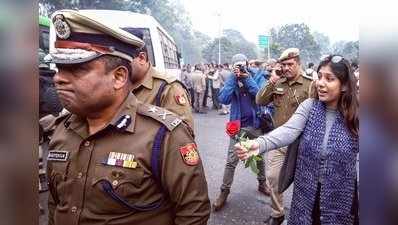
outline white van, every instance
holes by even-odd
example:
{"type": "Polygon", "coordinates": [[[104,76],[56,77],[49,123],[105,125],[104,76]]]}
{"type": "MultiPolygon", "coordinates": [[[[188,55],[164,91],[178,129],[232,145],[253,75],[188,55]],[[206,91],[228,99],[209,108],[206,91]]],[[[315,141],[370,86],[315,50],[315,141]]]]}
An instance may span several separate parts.
{"type": "MultiPolygon", "coordinates": [[[[173,39],[159,23],[152,16],[144,14],[134,13],[129,11],[107,10],[79,10],[85,13],[90,14],[100,19],[104,23],[119,27],[126,30],[133,28],[140,29],[143,34],[143,38],[146,45],[150,62],[158,71],[165,72],[171,75],[173,75],[180,79],[180,54],[173,39]]],[[[55,37],[54,29],[50,29],[50,49],[54,47],[55,37]]]]}

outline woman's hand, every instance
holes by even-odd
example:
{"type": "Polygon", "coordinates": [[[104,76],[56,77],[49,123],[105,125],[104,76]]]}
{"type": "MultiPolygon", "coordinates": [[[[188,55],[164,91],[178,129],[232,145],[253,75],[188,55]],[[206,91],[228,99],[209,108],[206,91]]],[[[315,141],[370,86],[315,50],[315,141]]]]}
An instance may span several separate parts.
{"type": "Polygon", "coordinates": [[[245,160],[249,158],[250,156],[259,154],[259,144],[257,141],[253,140],[249,140],[247,141],[235,144],[234,147],[235,153],[240,160],[245,160]]]}

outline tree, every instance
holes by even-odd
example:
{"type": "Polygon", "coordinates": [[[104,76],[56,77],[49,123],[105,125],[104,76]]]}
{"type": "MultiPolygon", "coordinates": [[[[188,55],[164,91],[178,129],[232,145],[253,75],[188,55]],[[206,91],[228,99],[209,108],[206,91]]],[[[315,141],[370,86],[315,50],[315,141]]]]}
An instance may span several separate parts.
{"type": "Polygon", "coordinates": [[[124,10],[152,15],[168,32],[174,39],[180,51],[185,62],[201,61],[201,49],[197,47],[193,33],[191,21],[189,16],[180,1],[172,0],[144,0],[140,1],[128,0],[109,0],[105,1],[95,0],[39,0],[39,4],[43,12],[48,12],[49,15],[56,10],[63,9],[103,9],[124,10]]]}
{"type": "MultiPolygon", "coordinates": [[[[220,40],[221,58],[221,63],[230,63],[233,55],[240,53],[244,54],[250,59],[257,58],[257,54],[255,50],[256,48],[255,44],[249,42],[244,38],[240,32],[232,29],[227,29],[223,31],[223,36],[220,40]]],[[[205,47],[202,52],[203,57],[207,63],[212,63],[210,62],[218,63],[218,38],[216,38],[205,47]]]]}
{"type": "Polygon", "coordinates": [[[359,41],[339,41],[335,43],[334,43],[332,47],[332,53],[341,55],[348,60],[353,61],[357,61],[359,57],[359,41]]]}
{"type": "Polygon", "coordinates": [[[315,40],[319,46],[320,47],[320,51],[321,55],[330,54],[331,50],[330,42],[329,37],[322,33],[315,31],[312,34],[315,40]]]}
{"type": "Polygon", "coordinates": [[[270,47],[271,51],[271,57],[278,58],[284,49],[295,47],[300,49],[300,56],[302,63],[313,62],[317,62],[321,55],[320,51],[320,47],[310,32],[309,28],[306,24],[303,23],[299,24],[289,24],[285,25],[280,28],[274,28],[270,30],[271,36],[271,42],[272,42],[270,47]]]}

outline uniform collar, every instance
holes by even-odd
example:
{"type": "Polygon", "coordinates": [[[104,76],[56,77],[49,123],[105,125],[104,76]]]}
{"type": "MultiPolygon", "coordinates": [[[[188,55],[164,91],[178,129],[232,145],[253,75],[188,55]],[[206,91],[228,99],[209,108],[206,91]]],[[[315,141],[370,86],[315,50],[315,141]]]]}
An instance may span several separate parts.
{"type": "Polygon", "coordinates": [[[134,132],[136,115],[137,109],[138,101],[134,94],[130,91],[129,94],[121,106],[120,109],[113,118],[110,123],[114,128],[119,129],[118,126],[123,125],[122,123],[121,125],[123,119],[125,119],[127,126],[126,128],[121,129],[132,133],[134,132]]]}
{"type": "MultiPolygon", "coordinates": [[[[137,107],[138,104],[137,99],[131,91],[124,101],[121,106],[119,110],[112,119],[110,123],[106,127],[112,126],[112,128],[123,131],[127,131],[132,133],[134,132],[136,115],[137,107]],[[127,127],[118,128],[118,124],[120,126],[124,117],[126,120],[127,127]]],[[[65,122],[65,126],[69,129],[71,129],[79,135],[84,139],[89,137],[87,120],[73,113],[70,118],[65,122]]]]}
{"type": "Polygon", "coordinates": [[[287,81],[289,86],[291,86],[296,83],[303,84],[304,81],[302,80],[304,79],[302,75],[302,72],[300,72],[300,73],[296,79],[291,81],[287,81]]]}
{"type": "Polygon", "coordinates": [[[153,74],[156,72],[154,68],[150,65],[149,64],[149,69],[147,71],[145,75],[144,81],[138,86],[134,89],[138,89],[141,86],[143,86],[148,89],[151,90],[153,89],[153,74]]]}

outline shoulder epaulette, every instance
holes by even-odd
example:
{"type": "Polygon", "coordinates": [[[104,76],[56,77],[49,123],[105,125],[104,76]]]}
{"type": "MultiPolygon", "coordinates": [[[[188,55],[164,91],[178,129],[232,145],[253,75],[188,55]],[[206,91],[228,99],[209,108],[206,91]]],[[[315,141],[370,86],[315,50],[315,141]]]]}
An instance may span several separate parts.
{"type": "Polygon", "coordinates": [[[52,115],[48,115],[44,117],[39,120],[39,124],[43,127],[44,131],[49,131],[55,129],[55,127],[59,125],[60,123],[66,119],[67,120],[72,114],[69,112],[65,110],[64,110],[56,117],[52,115]]]}
{"type": "Polygon", "coordinates": [[[179,80],[177,78],[175,75],[172,75],[170,74],[157,72],[152,75],[155,78],[161,79],[167,82],[167,83],[171,83],[179,80]]]}
{"type": "Polygon", "coordinates": [[[150,117],[156,120],[167,127],[168,130],[171,131],[179,125],[181,124],[182,120],[174,113],[167,110],[163,108],[148,104],[144,103],[140,103],[137,108],[137,113],[138,113],[142,115],[150,117]]]}

